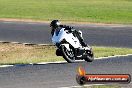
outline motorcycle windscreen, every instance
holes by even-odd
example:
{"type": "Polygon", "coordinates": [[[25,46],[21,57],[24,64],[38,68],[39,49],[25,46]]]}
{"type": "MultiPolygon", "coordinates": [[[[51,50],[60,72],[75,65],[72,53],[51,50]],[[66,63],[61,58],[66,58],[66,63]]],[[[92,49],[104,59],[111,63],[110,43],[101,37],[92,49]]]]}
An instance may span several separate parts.
{"type": "Polygon", "coordinates": [[[66,34],[66,31],[65,33],[64,28],[63,28],[58,32],[54,32],[54,34],[52,38],[52,41],[54,44],[59,43],[63,40],[66,34]]]}

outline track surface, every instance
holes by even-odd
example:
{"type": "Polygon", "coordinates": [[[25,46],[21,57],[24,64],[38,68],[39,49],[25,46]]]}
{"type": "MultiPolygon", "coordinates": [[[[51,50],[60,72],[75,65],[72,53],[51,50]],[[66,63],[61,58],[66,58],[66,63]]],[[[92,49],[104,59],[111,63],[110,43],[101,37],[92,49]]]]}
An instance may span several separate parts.
{"type": "MultiPolygon", "coordinates": [[[[130,56],[128,57],[112,58],[112,59],[96,60],[95,61],[91,63],[83,62],[68,64],[69,63],[61,64],[56,64],[38,65],[33,65],[17,66],[5,68],[0,68],[0,88],[54,88],[70,86],[76,86],[79,84],[77,84],[75,79],[76,77],[78,67],[81,66],[85,68],[87,73],[92,73],[105,74],[122,74],[120,73],[126,74],[124,73],[128,74],[128,73],[132,75],[132,68],[131,70],[132,62],[132,56],[130,56]]],[[[122,87],[127,88],[125,87],[131,88],[132,84],[132,83],[128,85],[127,84],[121,85],[122,87]]]]}
{"type": "MultiPolygon", "coordinates": [[[[114,26],[95,25],[89,24],[91,25],[74,25],[74,24],[70,26],[72,26],[77,29],[80,30],[82,30],[83,34],[83,36],[86,42],[91,45],[109,46],[124,47],[132,47],[132,26],[126,26],[120,25],[122,26],[115,25],[117,26],[113,25],[114,26]]],[[[10,41],[26,43],[34,43],[38,44],[43,43],[41,44],[45,43],[52,44],[51,42],[51,38],[49,24],[37,23],[29,23],[15,22],[9,23],[11,22],[0,22],[0,41],[10,41]]]]}
{"type": "MultiPolygon", "coordinates": [[[[98,74],[104,73],[102,74],[108,73],[108,74],[112,73],[119,74],[123,73],[130,74],[132,75],[132,68],[131,70],[132,64],[132,56],[127,56],[129,57],[122,57],[112,58],[100,60],[95,60],[95,61],[91,63],[83,62],[68,64],[70,63],[60,64],[56,64],[36,65],[24,65],[2,68],[0,68],[0,88],[54,88],[79,85],[76,82],[75,78],[77,73],[78,66],[81,66],[85,68],[87,73],[100,73],[98,74]]],[[[85,38],[86,42],[92,45],[99,45],[125,47],[132,47],[132,27],[130,26],[110,26],[86,25],[82,25],[76,26],[78,25],[71,25],[78,29],[81,29],[84,35],[84,40],[85,38]],[[88,29],[90,30],[85,30],[88,29]]],[[[0,40],[3,41],[10,41],[34,43],[51,43],[50,35],[50,31],[48,25],[49,24],[35,23],[14,23],[0,22],[0,40]]],[[[127,87],[130,88],[132,87],[132,83],[128,84],[130,85],[123,84],[125,85],[120,85],[125,88],[127,87]]]]}

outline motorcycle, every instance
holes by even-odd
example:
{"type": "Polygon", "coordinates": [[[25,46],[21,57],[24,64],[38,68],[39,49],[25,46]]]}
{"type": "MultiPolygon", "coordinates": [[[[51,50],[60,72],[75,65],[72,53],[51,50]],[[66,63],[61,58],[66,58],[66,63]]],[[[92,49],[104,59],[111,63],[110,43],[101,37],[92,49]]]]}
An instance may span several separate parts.
{"type": "MultiPolygon", "coordinates": [[[[85,46],[87,47],[82,46],[79,40],[76,36],[74,36],[73,32],[70,31],[65,29],[66,28],[63,28],[59,30],[54,32],[54,35],[52,37],[52,41],[56,46],[57,47],[56,54],[58,56],[63,56],[63,57],[67,62],[72,63],[76,61],[77,60],[84,60],[88,62],[92,62],[94,59],[94,55],[91,47],[89,46],[85,46]]],[[[80,30],[79,32],[82,37],[82,33],[80,30]]]]}

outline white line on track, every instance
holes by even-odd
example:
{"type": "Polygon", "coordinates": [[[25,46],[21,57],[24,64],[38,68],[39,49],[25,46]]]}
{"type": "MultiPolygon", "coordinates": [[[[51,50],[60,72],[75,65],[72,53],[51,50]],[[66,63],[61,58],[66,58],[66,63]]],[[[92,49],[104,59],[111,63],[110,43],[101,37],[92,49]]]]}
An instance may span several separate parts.
{"type": "Polygon", "coordinates": [[[4,23],[14,23],[9,21],[3,21],[5,22],[1,22],[4,23]]]}
{"type": "MultiPolygon", "coordinates": [[[[83,88],[87,87],[98,86],[108,85],[110,84],[90,84],[88,85],[79,86],[75,86],[63,87],[58,87],[61,88],[83,88]]],[[[127,85],[132,84],[132,82],[128,83],[130,84],[124,84],[127,86],[127,85]]],[[[118,84],[121,85],[125,85],[123,84],[118,84]]],[[[122,87],[120,88],[124,88],[126,87],[122,87]]]]}
{"type": "Polygon", "coordinates": [[[91,84],[89,85],[78,86],[74,86],[64,87],[58,87],[61,88],[82,88],[94,86],[94,85],[98,86],[102,85],[101,86],[106,84],[91,84]]]}
{"type": "MultiPolygon", "coordinates": [[[[95,60],[105,59],[118,57],[122,57],[125,56],[123,57],[132,56],[132,54],[127,54],[125,55],[117,55],[113,56],[103,57],[95,58],[95,60]]],[[[67,63],[67,61],[58,61],[54,62],[46,62],[36,63],[39,64],[56,64],[63,63],[67,63]]],[[[84,62],[84,60],[78,60],[75,62],[84,62]]],[[[30,64],[32,64],[31,62],[30,64]]]]}
{"type": "Polygon", "coordinates": [[[97,59],[105,59],[118,57],[122,57],[125,56],[124,57],[128,56],[132,56],[132,54],[127,54],[125,55],[117,55],[105,57],[94,58],[97,59]]]}

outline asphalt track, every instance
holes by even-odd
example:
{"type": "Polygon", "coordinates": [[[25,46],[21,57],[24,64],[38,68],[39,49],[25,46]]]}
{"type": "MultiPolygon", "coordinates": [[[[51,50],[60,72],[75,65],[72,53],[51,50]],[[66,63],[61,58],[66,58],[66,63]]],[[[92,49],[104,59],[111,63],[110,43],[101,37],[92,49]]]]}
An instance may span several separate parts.
{"type": "MultiPolygon", "coordinates": [[[[105,25],[96,25],[92,24],[86,25],[81,25],[69,24],[75,28],[75,29],[80,30],[83,32],[84,41],[90,45],[107,46],[124,47],[132,47],[132,26],[116,25],[111,26],[105,25]]],[[[28,43],[43,44],[43,43],[52,44],[51,40],[50,29],[49,24],[39,23],[35,23],[13,22],[0,22],[0,41],[11,41],[24,43],[28,43]]]]}
{"type": "MultiPolygon", "coordinates": [[[[83,62],[74,63],[70,64],[68,63],[56,64],[28,65],[18,65],[11,67],[0,68],[0,88],[54,88],[71,86],[75,86],[79,85],[77,84],[75,79],[77,72],[78,67],[81,66],[85,69],[87,73],[110,74],[124,74],[128,74],[132,75],[132,68],[131,70],[132,64],[132,56],[128,56],[126,57],[120,57],[105,59],[100,60],[96,60],[91,63],[83,62]]],[[[84,35],[84,39],[90,44],[93,45],[109,46],[128,47],[132,47],[132,27],[130,26],[118,26],[112,25],[114,26],[99,25],[101,26],[95,25],[75,25],[73,24],[74,27],[82,30],[84,35]],[[88,29],[90,30],[85,30],[88,29]]],[[[34,43],[51,43],[50,38],[50,31],[48,25],[49,24],[37,23],[23,23],[15,22],[11,23],[5,22],[0,22],[0,41],[10,41],[34,43]]],[[[129,84],[119,85],[125,88],[130,88],[132,87],[132,83],[129,84]]]]}
{"type": "MultiPolygon", "coordinates": [[[[100,60],[96,60],[91,63],[83,62],[68,64],[70,63],[55,64],[37,65],[24,65],[16,66],[5,68],[0,68],[0,88],[54,88],[65,87],[74,86],[78,86],[78,84],[76,82],[76,76],[78,67],[81,66],[85,69],[88,74],[92,74],[90,73],[97,74],[95,73],[100,74],[128,74],[132,75],[132,68],[131,70],[132,64],[132,56],[127,56],[129,57],[122,57],[112,58],[100,60]]],[[[132,87],[132,83],[128,84],[124,84],[122,85],[120,84],[115,84],[126,88],[130,88],[132,87]]]]}

